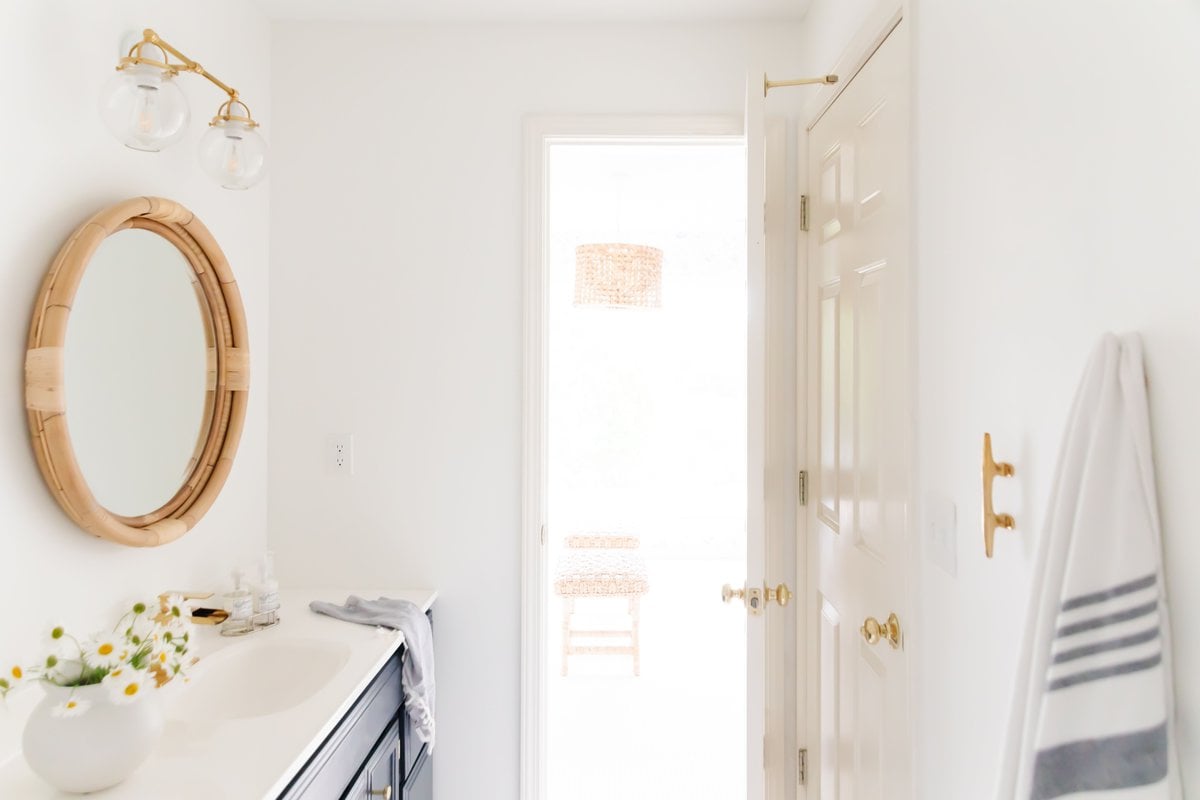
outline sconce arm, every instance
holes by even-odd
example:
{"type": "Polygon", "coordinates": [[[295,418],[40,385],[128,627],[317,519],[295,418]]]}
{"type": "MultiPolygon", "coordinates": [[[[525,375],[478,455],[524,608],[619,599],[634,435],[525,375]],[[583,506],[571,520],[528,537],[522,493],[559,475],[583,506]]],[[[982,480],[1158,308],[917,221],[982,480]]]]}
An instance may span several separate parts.
{"type": "Polygon", "coordinates": [[[166,53],[180,60],[180,64],[173,64],[168,61],[167,66],[193,73],[205,78],[229,95],[230,99],[236,100],[240,98],[237,90],[231,87],[207,71],[198,63],[164,40],[152,29],[146,28],[143,32],[143,40],[133,47],[129,54],[130,58],[141,58],[140,48],[147,44],[158,47],[166,53]]]}

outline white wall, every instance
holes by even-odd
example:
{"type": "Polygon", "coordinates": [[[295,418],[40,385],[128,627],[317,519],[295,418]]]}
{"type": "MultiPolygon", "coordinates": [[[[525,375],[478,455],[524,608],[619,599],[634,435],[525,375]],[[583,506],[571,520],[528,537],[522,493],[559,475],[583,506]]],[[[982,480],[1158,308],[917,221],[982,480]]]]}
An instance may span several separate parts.
{"type": "MultiPolygon", "coordinates": [[[[105,621],[114,607],[137,595],[171,588],[216,587],[233,563],[253,561],[266,545],[268,184],[246,193],[229,192],[208,181],[198,166],[194,148],[222,94],[195,76],[181,79],[193,114],[187,137],[172,149],[156,155],[132,152],[116,142],[102,125],[97,108],[100,88],[113,72],[123,34],[150,25],[242,90],[269,133],[269,27],[235,0],[184,5],[149,2],[97,3],[86,0],[0,4],[0,74],[4,75],[5,120],[0,129],[0,372],[6,377],[0,425],[0,659],[36,657],[40,630],[51,617],[89,628],[105,621]],[[179,201],[199,214],[221,243],[237,277],[246,304],[255,373],[247,423],[236,464],[220,498],[204,520],[182,540],[161,548],[138,550],[94,539],[74,526],[52,499],[35,464],[24,413],[23,368],[28,323],[38,288],[55,253],[72,230],[94,212],[120,199],[143,194],[162,195],[179,201]]],[[[0,760],[14,733],[0,712],[0,760]]]]}
{"type": "Polygon", "coordinates": [[[436,794],[448,798],[516,798],[518,782],[522,253],[522,117],[531,113],[741,113],[745,65],[758,58],[777,72],[790,72],[792,26],[394,26],[279,24],[274,38],[275,183],[272,208],[272,343],[271,536],[282,579],[332,585],[433,585],[442,591],[435,615],[439,679],[439,740],[435,776],[436,794]],[[357,474],[347,479],[324,475],[320,457],[328,434],[354,432],[357,474]]]}
{"type": "Polygon", "coordinates": [[[1067,410],[1089,350],[1104,330],[1140,330],[1146,347],[1169,593],[1174,615],[1178,698],[1185,775],[1197,790],[1200,773],[1200,631],[1189,619],[1200,605],[1200,543],[1194,527],[1195,453],[1200,450],[1200,323],[1196,313],[1200,282],[1200,151],[1195,134],[1200,118],[1195,79],[1200,72],[1200,5],[1175,2],[952,3],[927,1],[915,8],[917,280],[921,474],[925,492],[952,498],[958,509],[958,575],[953,577],[927,561],[918,596],[920,618],[912,640],[920,678],[916,698],[920,800],[988,796],[997,776],[1036,539],[1040,534],[1067,410]],[[1018,532],[999,532],[994,561],[984,559],[979,528],[979,449],[982,432],[991,430],[998,458],[1014,462],[1018,477],[999,502],[1018,520],[1018,532]]]}

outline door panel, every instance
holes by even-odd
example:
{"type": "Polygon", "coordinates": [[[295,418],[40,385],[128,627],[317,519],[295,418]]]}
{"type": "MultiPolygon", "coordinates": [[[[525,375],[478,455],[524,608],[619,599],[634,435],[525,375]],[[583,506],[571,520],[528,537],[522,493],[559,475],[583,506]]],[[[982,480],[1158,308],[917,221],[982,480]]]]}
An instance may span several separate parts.
{"type": "Polygon", "coordinates": [[[902,628],[907,616],[911,441],[911,357],[908,258],[908,43],[906,25],[900,22],[811,129],[808,141],[814,224],[808,243],[813,359],[809,391],[816,432],[809,461],[819,465],[810,520],[812,582],[820,629],[815,690],[819,700],[819,796],[824,800],[911,800],[907,660],[902,640],[896,649],[885,640],[870,644],[859,631],[868,615],[883,623],[896,612],[902,628]]]}
{"type": "Polygon", "coordinates": [[[838,428],[839,423],[838,406],[838,348],[837,323],[839,310],[837,282],[823,288],[820,295],[819,364],[820,384],[820,424],[818,434],[820,455],[819,492],[818,514],[829,529],[836,533],[838,529],[839,499],[838,428]]]}
{"type": "Polygon", "coordinates": [[[822,600],[820,619],[819,721],[820,739],[820,775],[828,777],[820,783],[820,800],[834,800],[838,798],[840,723],[840,617],[835,607],[826,600],[822,600]]]}
{"type": "Polygon", "coordinates": [[[884,751],[883,747],[885,726],[884,711],[887,677],[887,668],[875,654],[867,649],[868,645],[860,642],[861,668],[857,685],[856,756],[855,761],[858,786],[857,800],[886,800],[883,793],[884,780],[883,769],[884,751]]]}

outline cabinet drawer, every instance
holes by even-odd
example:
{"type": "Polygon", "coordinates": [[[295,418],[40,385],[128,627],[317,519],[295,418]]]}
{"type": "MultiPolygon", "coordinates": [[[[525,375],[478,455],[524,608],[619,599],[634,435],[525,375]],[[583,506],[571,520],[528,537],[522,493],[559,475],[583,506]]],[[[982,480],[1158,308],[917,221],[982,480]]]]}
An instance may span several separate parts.
{"type": "Polygon", "coordinates": [[[373,753],[383,731],[394,723],[404,704],[400,678],[403,653],[402,647],[364,692],[348,713],[280,797],[280,800],[326,800],[343,797],[373,753]]]}

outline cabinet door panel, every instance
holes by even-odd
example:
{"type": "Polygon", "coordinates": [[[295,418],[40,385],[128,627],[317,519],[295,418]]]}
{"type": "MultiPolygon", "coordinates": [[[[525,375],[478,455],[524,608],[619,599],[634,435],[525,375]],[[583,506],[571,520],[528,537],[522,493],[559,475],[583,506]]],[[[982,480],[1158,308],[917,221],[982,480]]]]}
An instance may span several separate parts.
{"type": "Polygon", "coordinates": [[[378,798],[397,798],[400,792],[400,777],[398,753],[400,741],[399,724],[394,721],[379,742],[358,777],[344,796],[346,800],[374,800],[378,798]]]}
{"type": "Polygon", "coordinates": [[[407,775],[402,794],[402,800],[432,800],[433,796],[432,773],[432,765],[428,749],[423,747],[420,755],[415,764],[412,772],[407,775]]]}

